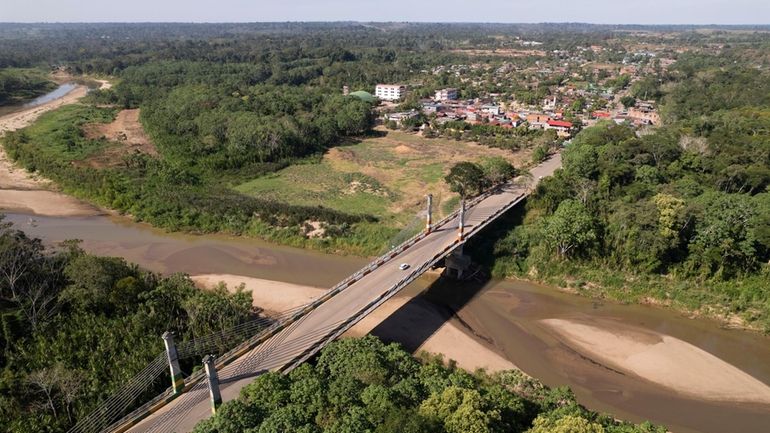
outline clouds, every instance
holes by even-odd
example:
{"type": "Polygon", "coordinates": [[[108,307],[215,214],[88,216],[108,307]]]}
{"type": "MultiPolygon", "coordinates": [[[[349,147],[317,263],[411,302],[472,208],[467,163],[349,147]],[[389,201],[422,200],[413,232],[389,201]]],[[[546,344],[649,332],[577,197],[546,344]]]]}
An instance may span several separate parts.
{"type": "Polygon", "coordinates": [[[770,24],[770,2],[763,0],[649,0],[631,3],[616,0],[572,1],[553,0],[549,2],[525,0],[490,1],[480,2],[468,0],[252,0],[137,0],[116,2],[101,0],[1,0],[0,21],[38,22],[43,21],[74,22],[180,22],[311,21],[416,21],[441,22],[578,22],[601,23],[664,24],[770,24]]]}

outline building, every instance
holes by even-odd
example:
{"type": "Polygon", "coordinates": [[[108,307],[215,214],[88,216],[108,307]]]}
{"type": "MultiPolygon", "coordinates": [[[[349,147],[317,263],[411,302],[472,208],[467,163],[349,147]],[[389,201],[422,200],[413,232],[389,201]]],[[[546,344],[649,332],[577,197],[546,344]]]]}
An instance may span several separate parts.
{"type": "Polygon", "coordinates": [[[376,87],[375,96],[382,100],[389,101],[396,101],[402,99],[405,95],[406,91],[406,87],[404,85],[394,84],[393,85],[387,84],[378,84],[376,87]]]}
{"type": "Polygon", "coordinates": [[[555,109],[557,105],[557,98],[558,97],[554,96],[551,98],[546,98],[543,102],[542,106],[544,111],[550,111],[555,109]]]}
{"type": "Polygon", "coordinates": [[[444,107],[440,104],[431,102],[426,102],[422,103],[422,111],[427,114],[438,113],[444,107]]]}
{"type": "Polygon", "coordinates": [[[439,101],[444,101],[457,100],[459,95],[457,88],[446,88],[436,91],[434,100],[439,101]]]}
{"type": "Polygon", "coordinates": [[[526,120],[529,124],[531,129],[545,129],[547,126],[547,122],[552,119],[547,115],[540,113],[531,113],[526,115],[526,120]]]}
{"type": "Polygon", "coordinates": [[[482,112],[487,114],[496,116],[501,114],[501,110],[499,106],[498,105],[490,104],[485,104],[481,106],[481,110],[482,112]]]}
{"type": "Polygon", "coordinates": [[[365,91],[357,91],[349,93],[349,96],[357,98],[365,102],[372,103],[373,105],[376,101],[375,97],[369,93],[365,91]]]}
{"type": "Polygon", "coordinates": [[[407,112],[390,113],[385,116],[386,121],[394,121],[397,125],[401,126],[403,123],[403,121],[417,117],[419,114],[419,112],[415,110],[411,110],[407,112]]]}
{"type": "Polygon", "coordinates": [[[636,106],[632,107],[628,109],[628,116],[638,122],[647,125],[659,125],[661,122],[659,114],[656,111],[653,103],[645,101],[637,102],[636,106]]]}
{"type": "Polygon", "coordinates": [[[557,131],[557,136],[565,138],[571,135],[570,131],[574,125],[571,122],[558,120],[549,120],[545,129],[553,129],[557,131]]]}

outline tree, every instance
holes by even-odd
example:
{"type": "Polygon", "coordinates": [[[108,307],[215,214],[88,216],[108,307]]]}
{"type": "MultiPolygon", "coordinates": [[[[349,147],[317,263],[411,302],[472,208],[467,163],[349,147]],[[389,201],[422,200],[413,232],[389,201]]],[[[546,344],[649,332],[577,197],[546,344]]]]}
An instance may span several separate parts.
{"type": "Polygon", "coordinates": [[[540,163],[544,161],[548,156],[550,146],[544,144],[536,147],[532,154],[532,159],[534,163],[540,163]]]}
{"type": "Polygon", "coordinates": [[[699,268],[705,275],[716,275],[725,278],[731,277],[739,271],[747,271],[757,266],[757,251],[758,243],[756,237],[758,222],[757,210],[750,198],[743,195],[714,193],[705,197],[705,209],[702,216],[697,223],[695,237],[690,245],[691,256],[690,261],[691,268],[699,268]]]}
{"type": "Polygon", "coordinates": [[[481,166],[487,180],[493,185],[499,185],[515,177],[516,171],[513,165],[502,157],[496,156],[484,160],[481,166]]]}
{"type": "Polygon", "coordinates": [[[573,255],[578,248],[589,246],[597,237],[595,232],[593,219],[584,205],[579,201],[569,199],[561,202],[554,214],[546,219],[543,228],[543,234],[547,243],[551,248],[555,248],[559,256],[566,257],[573,255]]]}
{"type": "Polygon", "coordinates": [[[534,420],[533,427],[527,433],[605,433],[604,429],[600,424],[592,423],[583,417],[575,415],[568,415],[558,418],[541,415],[534,420]]]}
{"type": "Polygon", "coordinates": [[[596,150],[593,146],[582,144],[573,144],[563,151],[562,157],[564,169],[569,175],[586,179],[596,179],[599,172],[598,161],[598,155],[596,150]]]}
{"type": "Polygon", "coordinates": [[[464,199],[471,195],[481,193],[485,185],[485,180],[484,172],[478,165],[471,162],[461,162],[454,165],[450,170],[449,174],[445,177],[445,181],[449,186],[451,191],[458,193],[464,199]]]}
{"type": "Polygon", "coordinates": [[[625,108],[629,108],[635,106],[636,102],[636,99],[632,96],[623,96],[620,100],[620,101],[623,105],[625,108]]]}

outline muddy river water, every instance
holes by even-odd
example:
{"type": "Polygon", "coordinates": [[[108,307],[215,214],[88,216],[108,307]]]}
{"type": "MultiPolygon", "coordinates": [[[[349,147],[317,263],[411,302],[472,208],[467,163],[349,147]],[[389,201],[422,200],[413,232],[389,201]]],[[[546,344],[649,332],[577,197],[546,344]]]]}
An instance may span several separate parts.
{"type": "MultiPolygon", "coordinates": [[[[760,384],[770,385],[770,338],[747,332],[722,329],[717,323],[707,320],[692,320],[667,310],[602,302],[563,293],[552,288],[516,281],[491,281],[485,284],[446,282],[435,284],[425,296],[455,309],[466,328],[526,372],[550,386],[569,385],[584,406],[635,422],[647,420],[666,425],[674,432],[692,433],[770,432],[770,404],[700,398],[681,393],[610,365],[569,345],[546,321],[563,320],[581,321],[611,332],[615,329],[625,328],[656,335],[670,336],[696,348],[705,356],[723,361],[760,384]]],[[[96,254],[118,256],[157,272],[214,273],[228,273],[327,288],[366,264],[366,259],[330,255],[223,236],[195,236],[170,234],[114,216],[53,218],[10,213],[7,219],[30,234],[51,242],[80,238],[85,249],[96,254]]],[[[702,381],[711,381],[715,376],[703,376],[702,381]]]]}
{"type": "Polygon", "coordinates": [[[74,83],[64,83],[52,91],[24,103],[5,106],[0,106],[0,116],[20,111],[41,105],[60,98],[68,93],[78,85],[74,83]]]}

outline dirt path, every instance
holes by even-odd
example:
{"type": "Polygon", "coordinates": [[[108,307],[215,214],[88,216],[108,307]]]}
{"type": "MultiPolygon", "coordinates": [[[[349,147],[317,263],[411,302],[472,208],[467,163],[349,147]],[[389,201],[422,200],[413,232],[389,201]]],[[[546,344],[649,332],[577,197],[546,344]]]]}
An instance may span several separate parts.
{"type": "MultiPolygon", "coordinates": [[[[9,159],[3,147],[0,145],[0,210],[30,213],[47,216],[85,216],[102,214],[102,212],[90,205],[74,198],[51,190],[53,186],[51,182],[25,170],[17,166],[9,159]]],[[[41,114],[76,102],[87,94],[88,87],[80,85],[62,97],[44,104],[0,117],[0,137],[8,131],[18,130],[32,124],[41,114]]],[[[100,80],[103,88],[109,88],[109,82],[100,80]]]]}

